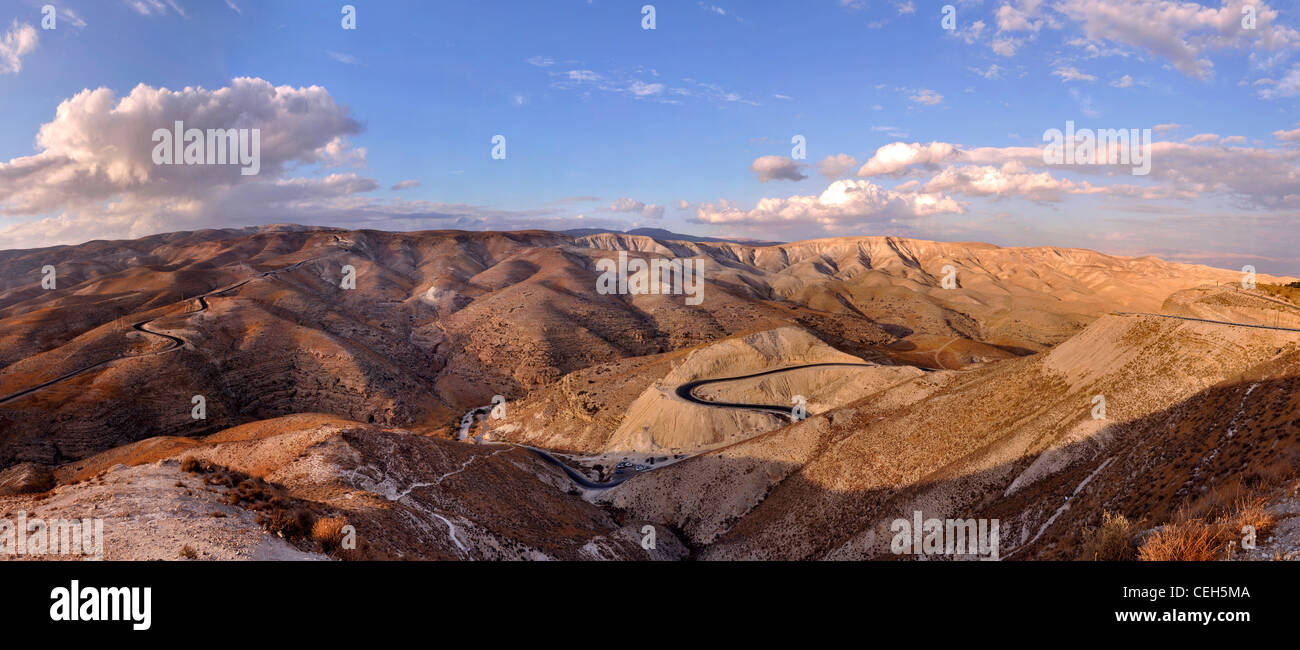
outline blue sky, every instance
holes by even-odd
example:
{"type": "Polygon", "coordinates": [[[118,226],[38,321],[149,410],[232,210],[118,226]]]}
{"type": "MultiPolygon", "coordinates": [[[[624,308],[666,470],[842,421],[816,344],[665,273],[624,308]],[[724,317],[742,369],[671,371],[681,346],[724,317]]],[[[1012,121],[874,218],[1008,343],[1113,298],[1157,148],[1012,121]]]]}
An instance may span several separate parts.
{"type": "Polygon", "coordinates": [[[860,234],[986,241],[1002,245],[1060,245],[1299,274],[1300,11],[1293,3],[1255,2],[1255,28],[1243,28],[1240,0],[1198,3],[1173,0],[953,0],[955,30],[943,29],[943,2],[872,0],[654,2],[656,29],[642,30],[641,2],[558,0],[531,2],[115,0],[57,2],[58,28],[44,31],[40,1],[4,0],[0,8],[0,176],[0,248],[26,247],[203,227],[286,222],[390,228],[660,227],[680,232],[786,240],[860,234]],[[249,181],[220,174],[182,176],[134,164],[153,145],[146,138],[114,139],[138,126],[145,134],[205,102],[228,102],[240,125],[261,126],[264,139],[278,138],[270,170],[249,181]],[[1110,167],[1049,167],[1035,161],[1045,129],[1063,129],[1069,119],[1081,128],[1152,129],[1156,143],[1149,177],[1110,167]],[[272,108],[215,94],[243,77],[286,91],[272,108]],[[319,101],[319,123],[286,116],[302,91],[319,101]],[[342,5],[356,6],[357,30],[342,29],[342,5]],[[492,136],[507,138],[507,159],[491,159],[492,136]],[[807,139],[807,159],[791,159],[794,135],[807,139]],[[819,162],[840,156],[825,174],[819,162]]]}

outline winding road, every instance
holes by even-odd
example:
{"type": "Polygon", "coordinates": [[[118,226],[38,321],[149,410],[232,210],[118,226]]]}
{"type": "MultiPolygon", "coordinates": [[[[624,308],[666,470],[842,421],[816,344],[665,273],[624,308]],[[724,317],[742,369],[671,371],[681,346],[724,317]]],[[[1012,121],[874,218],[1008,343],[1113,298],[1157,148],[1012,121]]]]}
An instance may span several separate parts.
{"type": "MultiPolygon", "coordinates": [[[[716,383],[728,382],[817,367],[878,367],[879,364],[865,363],[829,362],[786,367],[744,375],[728,377],[696,380],[679,385],[675,390],[677,396],[689,402],[710,407],[753,410],[780,415],[794,422],[793,406],[732,402],[720,402],[703,399],[696,395],[694,391],[703,386],[716,383]]],[[[514,443],[506,443],[526,448],[547,462],[558,467],[574,482],[587,489],[606,489],[614,487],[643,472],[667,466],[674,463],[663,464],[647,469],[616,469],[612,478],[608,481],[600,482],[594,481],[547,451],[531,446],[514,443]]],[[[673,462],[689,459],[694,455],[686,455],[673,462]]],[[[711,449],[705,453],[717,450],[711,449]]]]}
{"type": "MultiPolygon", "coordinates": [[[[739,376],[696,380],[679,385],[675,390],[676,396],[689,402],[710,407],[755,410],[779,415],[793,421],[793,406],[733,402],[720,402],[703,399],[694,393],[697,389],[710,384],[734,381],[817,367],[873,367],[879,365],[868,363],[818,363],[781,368],[739,376]]],[[[616,472],[615,477],[608,482],[595,482],[546,451],[524,445],[519,445],[527,448],[548,462],[560,468],[576,483],[588,489],[605,489],[613,487],[646,470],[632,470],[621,476],[616,472]]],[[[1241,327],[1293,332],[1300,332],[1300,328],[1292,328],[1232,322],[1181,316],[1140,312],[1111,312],[1115,315],[1126,316],[1147,316],[1241,327]]],[[[1265,298],[1296,309],[1300,307],[1265,298]]],[[[928,372],[934,369],[919,368],[928,372]]],[[[693,456],[685,456],[682,460],[693,456]]]]}
{"type": "Polygon", "coordinates": [[[827,362],[786,367],[744,375],[720,378],[696,380],[679,385],[676,389],[676,396],[693,403],[712,407],[755,410],[777,414],[793,420],[793,406],[759,404],[735,402],[720,402],[702,399],[695,394],[695,390],[705,385],[742,380],[809,368],[824,367],[877,367],[879,364],[839,362],[827,362]]]}
{"type": "MultiPolygon", "coordinates": [[[[172,352],[185,346],[186,341],[176,336],[148,329],[146,325],[170,315],[166,314],[132,324],[132,329],[147,335],[159,337],[167,340],[168,344],[166,348],[135,354],[129,354],[103,360],[77,369],[45,382],[2,397],[0,397],[0,404],[22,397],[108,364],[127,359],[139,358],[172,352]]],[[[262,272],[258,277],[246,279],[235,284],[197,296],[201,308],[187,314],[195,314],[205,311],[210,307],[206,297],[222,294],[243,286],[256,279],[271,277],[276,274],[295,269],[317,258],[313,257],[280,269],[262,272]]]]}
{"type": "Polygon", "coordinates": [[[1111,312],[1115,315],[1126,316],[1146,316],[1180,320],[1249,328],[1294,332],[1300,332],[1300,328],[1292,328],[1232,322],[1181,316],[1139,312],[1111,312]]]}

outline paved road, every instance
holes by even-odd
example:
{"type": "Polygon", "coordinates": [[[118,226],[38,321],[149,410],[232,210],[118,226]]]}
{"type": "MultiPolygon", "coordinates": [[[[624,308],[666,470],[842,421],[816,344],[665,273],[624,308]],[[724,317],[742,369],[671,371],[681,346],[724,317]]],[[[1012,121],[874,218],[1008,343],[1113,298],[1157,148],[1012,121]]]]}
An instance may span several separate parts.
{"type": "Polygon", "coordinates": [[[1127,316],[1147,316],[1188,321],[1251,328],[1293,332],[1300,332],[1300,328],[1291,328],[1253,324],[1231,322],[1172,315],[1138,312],[1111,312],[1116,315],[1127,316]]]}
{"type": "Polygon", "coordinates": [[[863,363],[818,363],[787,367],[739,376],[697,380],[680,385],[676,389],[677,396],[689,402],[712,407],[755,410],[777,414],[793,420],[793,406],[760,404],[735,402],[720,402],[702,399],[694,394],[695,389],[703,386],[716,383],[728,382],[770,375],[808,368],[823,367],[877,367],[879,364],[863,363]]]}
{"type": "MultiPolygon", "coordinates": [[[[677,395],[686,401],[710,407],[756,410],[779,415],[793,421],[793,406],[708,401],[698,397],[693,393],[695,389],[709,384],[734,381],[817,367],[875,367],[879,364],[861,363],[816,363],[782,368],[738,376],[698,380],[679,385],[675,390],[677,395]]],[[[614,487],[643,472],[667,466],[674,463],[662,464],[645,470],[617,469],[610,481],[600,482],[594,481],[547,451],[526,445],[516,445],[530,450],[547,462],[560,468],[569,478],[582,487],[590,489],[606,489],[614,487]]],[[[675,463],[693,456],[687,455],[673,461],[675,463]]]]}
{"type": "Polygon", "coordinates": [[[171,335],[153,331],[145,327],[158,318],[137,322],[132,325],[133,329],[148,335],[161,337],[168,340],[168,346],[162,349],[136,354],[107,359],[72,371],[46,382],[0,398],[0,403],[7,402],[21,397],[74,377],[91,370],[110,363],[125,359],[143,357],[166,353],[183,347],[185,343],[183,339],[171,335]]]}
{"type": "MultiPolygon", "coordinates": [[[[56,378],[0,398],[0,404],[16,399],[69,379],[104,365],[126,359],[145,357],[166,353],[182,348],[186,342],[179,337],[147,329],[148,324],[168,315],[165,315],[134,323],[131,328],[147,335],[160,337],[168,340],[168,347],[139,354],[125,355],[100,361],[74,370],[56,378]]],[[[205,312],[209,307],[206,297],[222,294],[246,285],[254,279],[250,278],[224,288],[197,296],[200,308],[191,313],[205,312]]],[[[270,277],[276,274],[295,269],[317,258],[311,258],[283,268],[260,273],[260,278],[270,277]]]]}
{"type": "Polygon", "coordinates": [[[526,445],[517,445],[531,451],[549,463],[558,467],[576,483],[588,489],[607,489],[618,485],[640,472],[635,470],[616,470],[610,481],[602,482],[592,481],[587,477],[545,450],[540,449],[526,445]]]}

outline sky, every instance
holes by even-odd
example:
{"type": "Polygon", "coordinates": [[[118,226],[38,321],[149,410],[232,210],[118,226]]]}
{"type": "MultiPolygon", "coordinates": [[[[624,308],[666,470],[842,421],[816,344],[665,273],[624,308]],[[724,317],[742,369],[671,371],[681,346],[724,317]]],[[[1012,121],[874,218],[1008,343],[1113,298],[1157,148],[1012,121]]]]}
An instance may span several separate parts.
{"type": "Polygon", "coordinates": [[[1015,246],[1061,246],[1300,275],[1300,4],[1281,0],[945,0],[480,1],[130,0],[0,0],[0,249],[27,248],[202,228],[287,223],[384,229],[662,228],[681,233],[785,241],[837,236],[890,235],[1015,246]],[[152,135],[178,121],[197,129],[259,129],[261,163],[255,176],[230,165],[158,165],[152,135]],[[1134,130],[1150,165],[1047,160],[1046,136],[1073,128],[1134,130]]]}

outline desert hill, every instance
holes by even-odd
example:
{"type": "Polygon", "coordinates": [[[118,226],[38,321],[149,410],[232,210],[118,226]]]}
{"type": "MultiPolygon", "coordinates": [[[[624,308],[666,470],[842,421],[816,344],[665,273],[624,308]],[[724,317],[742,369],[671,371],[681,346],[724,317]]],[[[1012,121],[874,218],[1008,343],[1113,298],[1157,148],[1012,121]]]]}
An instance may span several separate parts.
{"type": "Polygon", "coordinates": [[[880,237],[839,238],[760,246],[728,241],[684,241],[616,233],[379,232],[280,226],[161,235],[129,241],[0,253],[0,487],[0,508],[69,513],[84,504],[111,509],[124,557],[164,557],[202,537],[207,557],[326,558],[330,550],[272,523],[245,499],[273,493],[294,512],[347,519],[370,541],[366,557],[450,559],[523,558],[889,559],[889,522],[918,510],[935,517],[988,516],[1003,520],[1004,553],[1016,558],[1077,557],[1104,516],[1122,512],[1149,534],[1190,511],[1212,512],[1231,490],[1264,490],[1296,470],[1292,380],[1300,371],[1300,309],[1279,296],[1241,289],[1238,272],[1062,248],[1013,248],[880,237]],[[703,300],[693,305],[679,295],[600,293],[598,263],[622,252],[630,259],[691,258],[705,261],[703,300]],[[662,528],[659,553],[640,548],[638,530],[647,524],[662,528]],[[498,394],[507,401],[500,420],[481,409],[498,394]],[[46,264],[59,272],[56,290],[39,286],[46,264]],[[167,504],[163,523],[148,524],[153,503],[167,504]],[[458,441],[462,416],[477,435],[458,441]]]}

